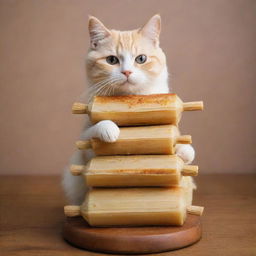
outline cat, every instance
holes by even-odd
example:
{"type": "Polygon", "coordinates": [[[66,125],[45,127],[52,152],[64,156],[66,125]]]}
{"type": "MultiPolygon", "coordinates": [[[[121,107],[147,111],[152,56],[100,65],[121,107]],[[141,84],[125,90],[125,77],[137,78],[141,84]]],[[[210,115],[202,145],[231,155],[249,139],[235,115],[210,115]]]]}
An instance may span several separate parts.
{"type": "MultiPolygon", "coordinates": [[[[92,16],[89,17],[88,26],[90,38],[90,44],[87,56],[87,64],[86,62],[88,86],[87,102],[90,102],[95,95],[103,95],[107,96],[120,95],[139,94],[144,95],[170,92],[169,85],[166,57],[159,45],[159,38],[161,27],[161,20],[160,15],[156,14],[143,26],[139,29],[128,31],[119,31],[106,28],[100,20],[92,16]]],[[[98,138],[103,141],[108,142],[112,142],[116,141],[119,135],[119,128],[115,123],[109,120],[103,120],[94,125],[88,124],[81,133],[80,139],[98,138]]],[[[68,165],[63,172],[62,184],[66,195],[70,204],[81,204],[87,189],[81,176],[71,176],[68,165]]],[[[178,144],[176,153],[183,159],[186,164],[191,163],[195,155],[195,151],[191,145],[186,145],[178,144]]],[[[85,151],[75,151],[70,160],[70,164],[84,164],[95,155],[89,150],[85,151]]]]}

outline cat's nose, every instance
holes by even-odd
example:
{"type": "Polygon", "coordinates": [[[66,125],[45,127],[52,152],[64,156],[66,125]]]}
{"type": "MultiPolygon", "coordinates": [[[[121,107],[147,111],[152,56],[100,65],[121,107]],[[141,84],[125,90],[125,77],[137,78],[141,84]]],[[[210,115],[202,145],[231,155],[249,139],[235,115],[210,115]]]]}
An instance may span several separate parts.
{"type": "Polygon", "coordinates": [[[126,70],[121,72],[127,77],[132,73],[132,71],[126,70]]]}

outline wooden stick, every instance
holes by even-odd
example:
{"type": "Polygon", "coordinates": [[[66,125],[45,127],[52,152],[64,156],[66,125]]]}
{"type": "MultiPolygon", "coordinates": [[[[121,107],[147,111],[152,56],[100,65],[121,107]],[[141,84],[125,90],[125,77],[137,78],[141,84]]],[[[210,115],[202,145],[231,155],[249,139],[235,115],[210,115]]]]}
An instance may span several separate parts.
{"type": "Polygon", "coordinates": [[[187,211],[191,214],[201,216],[204,210],[204,207],[200,206],[196,206],[190,205],[192,206],[187,206],[187,211]]]}
{"type": "Polygon", "coordinates": [[[87,114],[89,113],[88,108],[88,104],[80,103],[77,102],[73,104],[72,109],[72,113],[75,114],[87,114]]]}
{"type": "Polygon", "coordinates": [[[179,136],[176,140],[176,143],[185,144],[191,144],[192,143],[192,139],[191,135],[183,135],[179,136]]]}
{"type": "Polygon", "coordinates": [[[194,165],[184,165],[184,166],[181,172],[183,176],[197,176],[198,174],[198,166],[194,165]]]}
{"type": "Polygon", "coordinates": [[[203,110],[204,106],[203,105],[203,101],[195,101],[193,102],[189,102],[183,103],[183,110],[186,111],[192,111],[199,110],[203,110]]]}
{"type": "Polygon", "coordinates": [[[80,206],[74,205],[66,205],[68,206],[64,206],[64,214],[69,217],[73,217],[82,215],[80,213],[80,206]]]}
{"type": "Polygon", "coordinates": [[[80,149],[87,149],[91,148],[91,141],[90,140],[86,140],[84,141],[77,141],[76,144],[77,148],[80,149]]]}
{"type": "Polygon", "coordinates": [[[72,174],[72,175],[77,176],[81,175],[84,171],[85,171],[86,167],[85,165],[72,165],[70,166],[70,170],[72,174]]]}

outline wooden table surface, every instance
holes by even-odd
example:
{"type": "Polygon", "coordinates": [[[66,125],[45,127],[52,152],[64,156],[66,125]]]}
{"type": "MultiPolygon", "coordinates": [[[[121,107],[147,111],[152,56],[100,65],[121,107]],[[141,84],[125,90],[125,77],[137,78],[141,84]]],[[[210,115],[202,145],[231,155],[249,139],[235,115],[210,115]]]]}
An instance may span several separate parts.
{"type": "MultiPolygon", "coordinates": [[[[49,255],[53,256],[58,255],[81,255],[85,256],[92,255],[106,255],[98,253],[86,251],[73,247],[63,240],[61,236],[61,229],[64,218],[63,207],[66,203],[64,197],[60,184],[60,177],[52,176],[0,176],[0,256],[11,255],[27,256],[34,255],[49,255]]],[[[194,194],[194,204],[206,206],[202,219],[203,229],[203,237],[199,242],[189,247],[174,251],[153,255],[161,255],[184,256],[182,255],[204,256],[213,255],[215,256],[244,255],[248,256],[256,254],[256,175],[206,175],[200,174],[196,179],[198,189],[194,194]]]]}

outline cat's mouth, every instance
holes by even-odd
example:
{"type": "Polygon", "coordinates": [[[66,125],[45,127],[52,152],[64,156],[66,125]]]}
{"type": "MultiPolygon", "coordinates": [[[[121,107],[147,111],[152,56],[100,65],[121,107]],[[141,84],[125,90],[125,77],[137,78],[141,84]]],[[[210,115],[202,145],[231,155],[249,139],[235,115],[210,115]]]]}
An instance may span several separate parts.
{"type": "Polygon", "coordinates": [[[133,82],[128,79],[127,79],[120,85],[123,86],[128,86],[133,85],[131,86],[135,85],[133,82]]]}
{"type": "Polygon", "coordinates": [[[121,84],[120,83],[115,92],[116,95],[125,95],[136,94],[140,91],[140,87],[136,84],[127,80],[125,81],[121,84]]]}
{"type": "Polygon", "coordinates": [[[120,85],[125,86],[133,85],[133,84],[127,81],[126,81],[120,85]]]}

